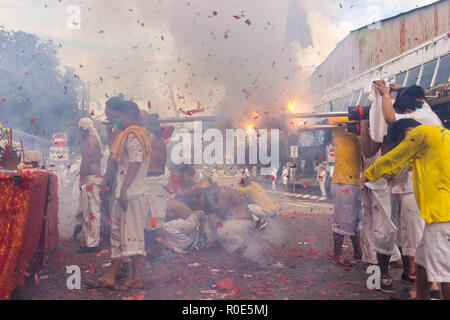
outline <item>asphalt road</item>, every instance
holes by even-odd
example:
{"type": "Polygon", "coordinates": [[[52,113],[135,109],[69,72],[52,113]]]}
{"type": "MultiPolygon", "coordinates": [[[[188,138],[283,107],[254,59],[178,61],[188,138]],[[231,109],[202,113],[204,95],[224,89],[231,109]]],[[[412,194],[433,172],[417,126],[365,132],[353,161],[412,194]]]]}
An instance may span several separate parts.
{"type": "MultiPolygon", "coordinates": [[[[269,221],[269,226],[262,232],[252,234],[252,239],[243,254],[228,255],[223,249],[218,248],[192,252],[184,255],[171,253],[166,253],[156,261],[146,263],[144,274],[145,288],[141,290],[131,290],[123,291],[107,289],[89,289],[84,282],[89,279],[94,279],[107,270],[110,262],[109,253],[106,245],[99,254],[77,254],[79,246],[77,241],[61,240],[58,249],[50,258],[48,264],[29,277],[25,289],[15,292],[13,299],[81,299],[85,300],[118,299],[179,300],[227,299],[238,300],[242,299],[295,300],[321,300],[332,299],[343,300],[360,299],[364,300],[401,299],[404,295],[404,286],[399,282],[401,271],[400,266],[391,265],[391,272],[398,292],[393,295],[387,295],[377,291],[369,291],[366,286],[368,276],[365,265],[343,266],[332,263],[328,257],[332,250],[331,223],[333,204],[329,203],[274,197],[279,208],[277,217],[269,221]],[[77,265],[81,270],[81,290],[68,290],[66,283],[69,276],[66,272],[66,266],[77,265]],[[227,287],[220,290],[215,286],[223,279],[227,287]]],[[[346,238],[344,251],[349,259],[352,255],[351,242],[346,238]]]]}

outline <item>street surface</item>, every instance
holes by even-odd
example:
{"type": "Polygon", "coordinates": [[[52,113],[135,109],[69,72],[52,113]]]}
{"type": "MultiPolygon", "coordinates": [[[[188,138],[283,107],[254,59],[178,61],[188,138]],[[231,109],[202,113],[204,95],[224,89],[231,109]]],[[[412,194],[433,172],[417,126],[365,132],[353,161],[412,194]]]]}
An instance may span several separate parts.
{"type": "MultiPolygon", "coordinates": [[[[106,289],[90,289],[85,284],[85,280],[97,278],[107,270],[110,262],[109,251],[105,245],[99,253],[85,254],[76,253],[79,248],[78,242],[71,240],[61,240],[58,249],[50,258],[48,264],[29,277],[27,283],[27,290],[16,292],[13,298],[20,299],[87,299],[91,300],[108,299],[184,300],[195,299],[254,299],[299,300],[308,299],[321,300],[330,299],[347,300],[358,299],[367,300],[401,298],[405,287],[400,283],[401,265],[391,264],[393,279],[398,291],[394,296],[367,290],[366,283],[368,276],[365,265],[342,266],[332,263],[328,257],[332,250],[331,224],[333,203],[329,202],[318,202],[276,196],[272,196],[279,207],[278,215],[269,222],[269,226],[261,232],[252,234],[252,240],[243,255],[237,254],[229,255],[220,248],[192,252],[184,255],[166,252],[163,256],[155,261],[146,263],[144,274],[145,286],[144,290],[132,290],[122,291],[106,289]],[[66,285],[67,277],[66,266],[77,265],[81,268],[81,290],[69,290],[66,285]],[[216,286],[220,281],[226,279],[219,284],[220,291],[216,286]]],[[[346,238],[344,251],[349,259],[352,255],[351,242],[346,238]]],[[[230,185],[235,179],[221,183],[230,185]]]]}

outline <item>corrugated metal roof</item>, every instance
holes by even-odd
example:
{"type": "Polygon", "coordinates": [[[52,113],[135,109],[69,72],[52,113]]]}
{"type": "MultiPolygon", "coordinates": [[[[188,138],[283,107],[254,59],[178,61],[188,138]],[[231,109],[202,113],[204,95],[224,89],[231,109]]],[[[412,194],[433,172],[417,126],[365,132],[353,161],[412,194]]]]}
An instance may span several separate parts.
{"type": "Polygon", "coordinates": [[[356,29],[352,31],[343,39],[338,43],[336,47],[327,57],[315,70],[310,76],[309,78],[313,77],[321,68],[328,60],[329,58],[333,56],[333,55],[347,39],[355,33],[361,31],[365,29],[369,30],[369,28],[368,27],[374,23],[381,23],[396,19],[397,19],[403,16],[408,15],[414,12],[427,9],[427,8],[432,7],[444,2],[448,2],[450,0],[438,0],[436,2],[404,12],[391,17],[386,18],[379,21],[376,21],[371,24],[362,27],[358,29],[356,29]]]}
{"type": "MultiPolygon", "coordinates": [[[[440,3],[450,1],[448,0],[438,0],[433,3],[420,7],[404,12],[401,13],[394,16],[383,19],[379,21],[375,21],[374,23],[376,23],[380,22],[380,23],[389,21],[400,17],[406,15],[410,14],[414,12],[418,11],[437,5],[440,3]]],[[[369,24],[358,29],[351,31],[349,35],[352,33],[359,31],[363,29],[368,28],[369,24]]]]}

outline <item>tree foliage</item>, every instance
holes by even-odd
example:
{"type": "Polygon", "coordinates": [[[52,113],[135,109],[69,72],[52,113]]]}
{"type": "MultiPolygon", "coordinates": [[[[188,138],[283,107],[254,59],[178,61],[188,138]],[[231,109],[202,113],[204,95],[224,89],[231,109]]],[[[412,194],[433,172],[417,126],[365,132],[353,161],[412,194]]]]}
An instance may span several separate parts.
{"type": "Polygon", "coordinates": [[[43,41],[34,35],[20,31],[16,32],[11,32],[0,30],[0,120],[5,126],[17,129],[50,140],[54,132],[66,132],[69,137],[69,144],[75,144],[78,140],[76,125],[81,117],[86,116],[86,112],[79,107],[82,87],[83,83],[71,68],[62,68],[57,54],[58,46],[51,41],[43,41]]]}

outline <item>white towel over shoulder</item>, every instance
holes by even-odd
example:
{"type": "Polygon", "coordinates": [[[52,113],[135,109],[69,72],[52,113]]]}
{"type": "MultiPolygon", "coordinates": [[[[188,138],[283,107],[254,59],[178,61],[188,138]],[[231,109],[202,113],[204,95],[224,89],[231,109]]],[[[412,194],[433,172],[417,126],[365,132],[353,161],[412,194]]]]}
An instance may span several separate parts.
{"type": "Polygon", "coordinates": [[[387,133],[388,126],[383,115],[382,106],[382,98],[378,91],[373,87],[373,81],[371,81],[370,86],[366,88],[369,93],[369,99],[374,101],[371,107],[369,115],[370,129],[370,135],[372,140],[378,143],[382,143],[384,137],[387,133]]]}

